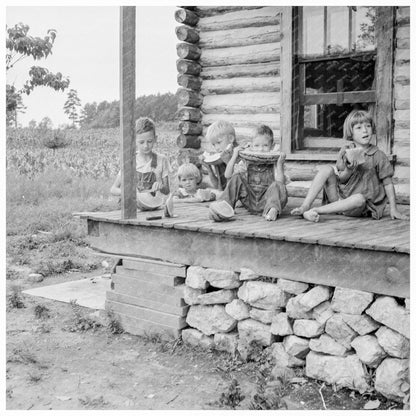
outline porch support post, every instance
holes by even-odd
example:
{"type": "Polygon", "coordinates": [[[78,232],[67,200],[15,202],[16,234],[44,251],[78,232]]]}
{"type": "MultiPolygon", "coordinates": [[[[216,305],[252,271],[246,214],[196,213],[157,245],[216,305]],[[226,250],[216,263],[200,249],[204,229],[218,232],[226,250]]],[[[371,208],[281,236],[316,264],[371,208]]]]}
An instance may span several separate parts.
{"type": "Polygon", "coordinates": [[[134,112],[135,102],[135,30],[136,26],[135,21],[135,16],[136,8],[132,6],[122,6],[120,9],[120,111],[121,147],[121,177],[122,181],[121,192],[121,215],[122,219],[129,219],[136,218],[137,214],[135,175],[136,167],[135,122],[134,112]]]}

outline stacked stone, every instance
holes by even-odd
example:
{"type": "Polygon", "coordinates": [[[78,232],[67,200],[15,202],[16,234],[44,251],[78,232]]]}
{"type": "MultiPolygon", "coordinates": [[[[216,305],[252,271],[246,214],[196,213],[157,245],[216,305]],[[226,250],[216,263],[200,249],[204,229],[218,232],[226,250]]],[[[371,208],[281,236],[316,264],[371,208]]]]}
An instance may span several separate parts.
{"type": "Polygon", "coordinates": [[[276,365],[279,369],[305,366],[306,376],[331,384],[356,390],[362,393],[370,389],[370,373],[375,373],[374,388],[389,399],[400,401],[406,398],[410,390],[409,381],[410,328],[409,301],[405,300],[403,307],[393,297],[376,295],[366,292],[338,287],[334,288],[280,279],[269,279],[265,280],[250,270],[242,269],[240,273],[199,267],[189,267],[187,274],[184,300],[190,305],[186,323],[192,327],[182,331],[183,341],[191,344],[227,351],[234,354],[238,351],[243,358],[247,358],[253,341],[267,348],[275,359],[276,365]]]}

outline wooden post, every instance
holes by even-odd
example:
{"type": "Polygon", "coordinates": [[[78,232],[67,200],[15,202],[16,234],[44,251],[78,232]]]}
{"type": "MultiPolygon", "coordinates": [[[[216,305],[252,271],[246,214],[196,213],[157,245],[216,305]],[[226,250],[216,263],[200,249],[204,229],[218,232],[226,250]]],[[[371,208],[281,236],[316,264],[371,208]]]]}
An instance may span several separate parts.
{"type": "Polygon", "coordinates": [[[135,173],[136,168],[135,120],[134,114],[135,100],[135,14],[136,10],[134,6],[122,6],[120,9],[120,123],[122,143],[121,150],[121,176],[122,180],[121,195],[121,213],[122,219],[129,219],[136,218],[137,214],[135,173]]]}

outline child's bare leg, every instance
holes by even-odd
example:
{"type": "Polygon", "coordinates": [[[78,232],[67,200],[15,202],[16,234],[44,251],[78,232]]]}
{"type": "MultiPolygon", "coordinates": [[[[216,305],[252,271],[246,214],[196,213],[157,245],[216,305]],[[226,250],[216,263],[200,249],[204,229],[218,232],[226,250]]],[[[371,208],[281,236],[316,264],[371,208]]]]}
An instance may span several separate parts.
{"type": "Polygon", "coordinates": [[[280,182],[284,184],[285,183],[284,166],[286,155],[284,152],[280,152],[280,155],[276,163],[275,170],[275,181],[280,182]]]}
{"type": "Polygon", "coordinates": [[[313,202],[321,190],[325,187],[330,201],[336,201],[338,198],[336,189],[337,181],[333,168],[329,165],[324,165],[326,166],[321,167],[318,172],[314,178],[306,196],[303,202],[300,207],[295,208],[291,211],[291,215],[302,215],[309,210],[313,202]]]}
{"type": "Polygon", "coordinates": [[[319,214],[329,214],[340,213],[364,206],[366,202],[365,197],[361,194],[355,194],[345,199],[336,201],[319,207],[313,208],[303,213],[303,217],[309,221],[315,222],[319,222],[319,214]]]}
{"type": "Polygon", "coordinates": [[[273,208],[270,208],[268,212],[264,217],[267,221],[274,221],[276,220],[278,216],[278,212],[276,208],[272,207],[273,208]]]}

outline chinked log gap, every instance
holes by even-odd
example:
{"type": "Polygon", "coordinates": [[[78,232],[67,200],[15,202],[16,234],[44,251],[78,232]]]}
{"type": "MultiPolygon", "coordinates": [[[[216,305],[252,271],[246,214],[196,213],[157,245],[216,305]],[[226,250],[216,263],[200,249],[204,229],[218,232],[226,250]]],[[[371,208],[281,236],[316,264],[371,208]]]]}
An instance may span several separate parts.
{"type": "Polygon", "coordinates": [[[196,26],[199,20],[199,16],[195,12],[196,8],[184,6],[175,11],[175,20],[182,25],[175,30],[179,42],[176,47],[178,56],[177,65],[178,74],[177,81],[180,87],[177,92],[178,104],[177,118],[179,122],[178,126],[180,135],[177,138],[177,145],[180,149],[179,159],[179,163],[197,161],[197,153],[201,146],[201,136],[203,129],[201,122],[202,116],[200,109],[203,102],[203,97],[200,92],[202,83],[200,76],[201,68],[199,61],[201,54],[201,50],[199,47],[200,33],[196,26]]]}

